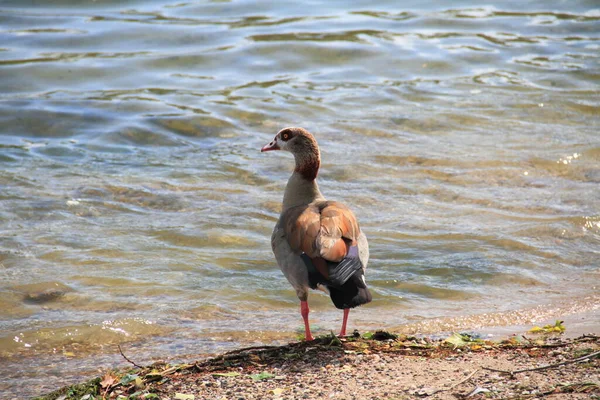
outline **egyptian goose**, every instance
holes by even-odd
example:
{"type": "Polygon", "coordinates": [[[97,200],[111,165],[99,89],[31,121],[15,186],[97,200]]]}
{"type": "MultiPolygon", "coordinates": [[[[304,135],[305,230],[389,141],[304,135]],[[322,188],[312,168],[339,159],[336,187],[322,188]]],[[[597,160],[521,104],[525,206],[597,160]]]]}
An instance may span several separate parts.
{"type": "Polygon", "coordinates": [[[320,191],[316,180],[320,164],[320,153],[318,145],[313,135],[303,128],[292,127],[282,129],[269,144],[262,147],[261,152],[280,150],[291,152],[295,158],[295,169],[288,181],[284,194],[282,211],[274,229],[271,240],[273,252],[280,268],[295,290],[301,304],[301,313],[305,327],[305,341],[313,340],[308,319],[309,309],[307,301],[309,288],[325,290],[336,307],[344,310],[342,327],[339,336],[345,336],[349,309],[370,302],[372,298],[365,281],[364,274],[369,256],[369,251],[366,236],[361,231],[355,216],[348,207],[338,202],[326,200],[320,191]]]}

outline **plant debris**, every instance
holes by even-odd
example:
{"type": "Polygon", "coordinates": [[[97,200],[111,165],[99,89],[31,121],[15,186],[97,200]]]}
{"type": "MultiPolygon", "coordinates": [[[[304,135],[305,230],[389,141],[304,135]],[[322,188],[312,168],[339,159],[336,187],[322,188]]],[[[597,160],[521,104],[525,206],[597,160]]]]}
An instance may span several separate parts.
{"type": "MultiPolygon", "coordinates": [[[[102,378],[95,378],[83,384],[66,387],[37,399],[41,400],[100,399],[228,399],[365,398],[500,399],[516,399],[539,398],[553,394],[552,399],[582,399],[600,395],[599,369],[600,337],[588,335],[571,340],[549,337],[542,341],[519,337],[499,342],[484,340],[465,333],[456,333],[445,339],[434,340],[379,331],[375,333],[338,338],[327,335],[308,342],[297,342],[282,346],[263,346],[240,349],[197,362],[175,365],[158,363],[145,367],[106,372],[102,378]]],[[[131,364],[135,357],[122,355],[131,364]]]]}
{"type": "Polygon", "coordinates": [[[529,332],[535,334],[563,334],[566,328],[563,324],[564,322],[565,321],[557,320],[554,325],[549,324],[542,327],[540,327],[536,326],[530,329],[529,332]]]}

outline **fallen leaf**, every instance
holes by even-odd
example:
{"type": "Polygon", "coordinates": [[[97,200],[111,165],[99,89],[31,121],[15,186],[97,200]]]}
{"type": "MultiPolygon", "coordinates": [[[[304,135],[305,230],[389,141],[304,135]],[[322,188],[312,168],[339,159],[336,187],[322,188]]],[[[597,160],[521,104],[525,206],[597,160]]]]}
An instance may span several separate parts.
{"type": "Polygon", "coordinates": [[[271,390],[270,389],[269,393],[275,395],[275,396],[279,396],[286,390],[281,388],[276,388],[271,390]]]}
{"type": "Polygon", "coordinates": [[[161,373],[156,370],[152,370],[152,371],[147,374],[146,374],[144,378],[146,382],[152,382],[157,381],[163,379],[163,377],[162,373],[161,373]]]}
{"type": "Polygon", "coordinates": [[[455,332],[449,337],[444,340],[444,342],[448,343],[456,347],[462,347],[471,344],[480,344],[484,342],[480,339],[474,337],[466,333],[459,333],[455,332]]]}
{"type": "Polygon", "coordinates": [[[213,373],[212,376],[215,377],[235,377],[240,375],[240,373],[238,372],[229,372],[225,373],[213,373]]]}
{"type": "Polygon", "coordinates": [[[274,378],[275,376],[276,375],[266,372],[262,372],[258,374],[254,374],[250,375],[251,378],[256,381],[264,380],[274,378]]]}
{"type": "Polygon", "coordinates": [[[193,400],[195,399],[195,395],[192,395],[180,393],[176,393],[174,397],[174,399],[179,400],[193,400]]]}
{"type": "Polygon", "coordinates": [[[135,388],[139,389],[143,389],[145,385],[140,377],[136,377],[134,382],[135,388]]]}
{"type": "Polygon", "coordinates": [[[470,392],[466,397],[471,397],[476,395],[480,393],[490,393],[490,390],[478,386],[470,392]]]}
{"type": "Polygon", "coordinates": [[[542,327],[536,326],[535,326],[529,330],[530,333],[537,334],[548,334],[559,333],[557,334],[563,333],[566,329],[564,325],[563,326],[564,321],[558,320],[556,320],[554,325],[549,324],[542,327]]]}
{"type": "Polygon", "coordinates": [[[112,386],[117,382],[117,378],[109,372],[107,372],[103,378],[100,383],[101,387],[105,389],[112,386]]]}
{"type": "Polygon", "coordinates": [[[138,375],[134,374],[129,374],[122,377],[120,383],[123,385],[127,385],[133,382],[135,382],[136,378],[138,378],[138,375]]]}
{"type": "Polygon", "coordinates": [[[363,338],[369,340],[373,338],[374,334],[375,333],[369,332],[367,332],[362,335],[363,338]]]}

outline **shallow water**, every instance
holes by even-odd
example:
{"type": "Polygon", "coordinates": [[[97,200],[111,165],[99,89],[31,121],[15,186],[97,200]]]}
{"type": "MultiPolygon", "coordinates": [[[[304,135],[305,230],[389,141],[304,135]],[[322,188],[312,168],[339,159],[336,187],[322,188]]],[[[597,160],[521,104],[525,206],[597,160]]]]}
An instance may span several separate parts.
{"type": "MultiPolygon", "coordinates": [[[[302,329],[297,298],[274,263],[269,240],[292,163],[290,155],[259,152],[280,128],[297,124],[314,132],[322,148],[321,188],[327,197],[351,204],[370,240],[371,259],[367,276],[375,301],[351,313],[350,329],[388,328],[429,331],[516,325],[550,316],[539,305],[558,304],[571,313],[599,309],[600,211],[600,9],[595,1],[504,3],[494,6],[464,0],[447,7],[433,2],[314,2],[283,5],[264,1],[56,1],[46,8],[13,0],[0,3],[0,375],[0,391],[8,398],[34,395],[95,373],[98,366],[125,365],[115,346],[119,344],[140,363],[159,358],[212,353],[247,344],[293,340],[302,329]]],[[[316,334],[339,328],[342,314],[317,292],[309,297],[316,334]]]]}

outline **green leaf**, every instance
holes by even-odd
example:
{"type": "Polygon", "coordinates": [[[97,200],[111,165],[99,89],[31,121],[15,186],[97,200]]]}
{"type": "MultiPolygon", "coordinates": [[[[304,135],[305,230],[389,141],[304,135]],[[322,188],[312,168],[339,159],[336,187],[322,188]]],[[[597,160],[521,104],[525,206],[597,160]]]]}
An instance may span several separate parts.
{"type": "Polygon", "coordinates": [[[238,372],[229,372],[225,373],[213,373],[212,376],[215,377],[235,377],[240,375],[240,373],[238,372]]]}
{"type": "Polygon", "coordinates": [[[270,379],[275,377],[275,375],[267,372],[262,372],[258,374],[253,374],[249,376],[255,381],[265,380],[270,379]]]}
{"type": "Polygon", "coordinates": [[[331,331],[330,336],[326,338],[329,340],[330,339],[328,346],[341,346],[342,344],[342,343],[338,337],[331,331]]]}
{"type": "Polygon", "coordinates": [[[136,391],[136,392],[130,395],[129,394],[128,400],[137,400],[143,395],[143,391],[136,391]]]}
{"type": "Polygon", "coordinates": [[[445,343],[448,343],[456,347],[460,347],[466,345],[466,344],[461,334],[457,333],[453,333],[452,335],[444,340],[445,343]]]}
{"type": "Polygon", "coordinates": [[[120,384],[123,385],[127,385],[135,381],[138,377],[138,375],[136,374],[130,374],[123,376],[120,381],[120,384]]]}
{"type": "Polygon", "coordinates": [[[164,377],[161,373],[156,370],[154,370],[146,374],[144,378],[145,382],[150,382],[159,381],[163,379],[164,377]]]}
{"type": "Polygon", "coordinates": [[[375,333],[369,332],[367,332],[362,335],[362,336],[364,339],[371,340],[373,338],[374,334],[375,333]]]}
{"type": "Polygon", "coordinates": [[[484,342],[483,340],[474,337],[466,333],[457,333],[455,332],[449,337],[444,340],[445,343],[449,343],[455,347],[461,347],[470,345],[475,344],[483,344],[484,342]]]}

